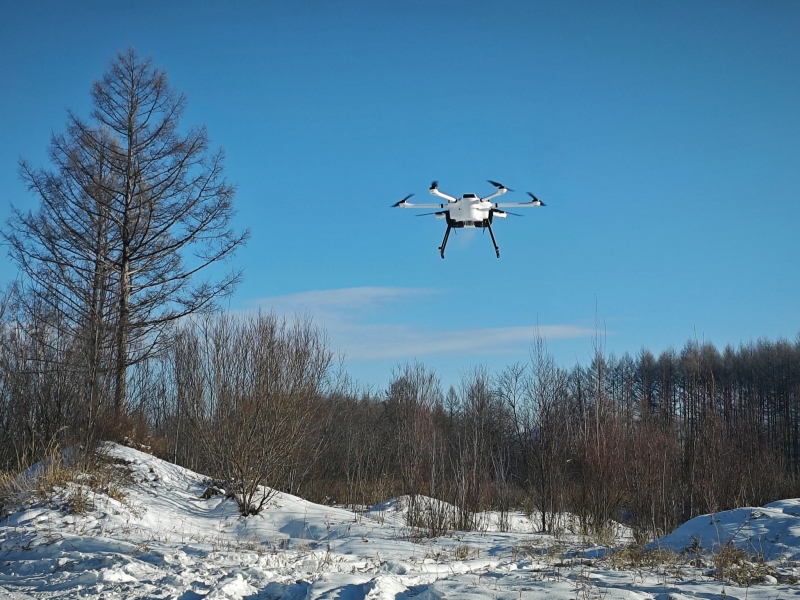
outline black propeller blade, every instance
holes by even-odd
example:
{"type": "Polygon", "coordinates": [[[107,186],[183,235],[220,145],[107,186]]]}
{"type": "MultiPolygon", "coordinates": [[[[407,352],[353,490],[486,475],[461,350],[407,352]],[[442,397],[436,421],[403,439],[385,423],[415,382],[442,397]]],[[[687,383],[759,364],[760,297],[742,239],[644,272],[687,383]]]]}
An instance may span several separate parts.
{"type": "Polygon", "coordinates": [[[547,205],[540,200],[532,193],[531,192],[527,192],[527,193],[532,199],[534,204],[541,206],[545,206],[547,205]]]}
{"type": "Polygon", "coordinates": [[[409,198],[413,196],[415,194],[411,193],[413,194],[410,194],[400,201],[392,205],[392,207],[398,207],[402,204],[406,202],[409,198]]]}
{"type": "Polygon", "coordinates": [[[509,191],[515,191],[511,189],[498,182],[492,180],[488,180],[486,181],[499,189],[505,189],[509,191]]]}
{"type": "Polygon", "coordinates": [[[438,181],[433,181],[430,187],[430,189],[438,189],[438,181]]]}

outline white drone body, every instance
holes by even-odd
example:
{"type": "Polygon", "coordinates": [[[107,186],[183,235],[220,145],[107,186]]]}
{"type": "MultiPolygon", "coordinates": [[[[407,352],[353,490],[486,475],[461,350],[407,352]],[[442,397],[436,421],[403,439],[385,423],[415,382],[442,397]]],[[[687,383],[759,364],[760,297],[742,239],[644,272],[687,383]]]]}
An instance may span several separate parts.
{"type": "Polygon", "coordinates": [[[497,191],[488,196],[481,198],[471,193],[464,194],[459,198],[439,192],[437,180],[433,182],[429,190],[432,195],[445,199],[447,203],[433,204],[417,204],[409,203],[408,199],[414,195],[412,193],[392,207],[421,209],[426,208],[443,209],[432,213],[426,213],[418,216],[433,215],[438,219],[447,219],[447,228],[442,244],[439,248],[441,258],[444,259],[445,248],[452,228],[478,228],[488,229],[498,258],[500,254],[492,228],[493,218],[505,218],[509,215],[522,216],[515,213],[508,212],[500,209],[508,207],[515,207],[524,208],[546,206],[536,196],[529,192],[531,202],[519,203],[501,203],[491,202],[494,198],[501,196],[511,190],[499,183],[489,180],[491,184],[497,187],[497,191]]]}

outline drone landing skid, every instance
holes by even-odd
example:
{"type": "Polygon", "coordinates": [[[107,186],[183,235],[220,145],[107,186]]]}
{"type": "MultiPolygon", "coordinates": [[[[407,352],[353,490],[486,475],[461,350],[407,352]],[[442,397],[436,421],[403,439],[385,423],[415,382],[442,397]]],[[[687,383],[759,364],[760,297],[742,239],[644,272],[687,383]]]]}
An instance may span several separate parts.
{"type": "Polygon", "coordinates": [[[495,237],[492,230],[491,223],[487,224],[487,226],[489,231],[496,254],[496,256],[499,260],[500,256],[500,252],[499,248],[496,243],[495,237]]]}
{"type": "MultiPolygon", "coordinates": [[[[442,245],[438,249],[443,260],[445,257],[445,250],[446,246],[452,227],[449,223],[448,225],[443,239],[442,245]]],[[[495,237],[490,223],[487,223],[486,228],[488,228],[496,254],[496,258],[500,258],[500,251],[498,246],[497,246],[495,237]]]]}
{"type": "Polygon", "coordinates": [[[439,249],[442,260],[445,258],[445,248],[452,228],[450,224],[448,223],[447,227],[442,244],[438,249],[439,249]]]}

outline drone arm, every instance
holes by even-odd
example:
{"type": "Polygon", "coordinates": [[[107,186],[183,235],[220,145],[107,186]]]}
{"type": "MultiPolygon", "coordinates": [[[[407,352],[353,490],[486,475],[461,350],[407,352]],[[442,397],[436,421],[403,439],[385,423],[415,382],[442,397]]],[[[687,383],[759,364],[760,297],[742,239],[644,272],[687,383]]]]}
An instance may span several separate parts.
{"type": "Polygon", "coordinates": [[[486,197],[479,199],[482,201],[489,201],[493,199],[506,193],[509,190],[506,188],[499,188],[497,191],[490,195],[486,197]]]}
{"type": "Polygon", "coordinates": [[[406,208],[432,208],[436,209],[447,208],[447,204],[418,204],[405,202],[401,202],[393,206],[395,207],[406,208]]]}
{"type": "Polygon", "coordinates": [[[531,198],[531,202],[521,203],[493,203],[493,208],[512,207],[540,207],[546,205],[540,200],[532,193],[528,192],[528,194],[531,198]]]}
{"type": "Polygon", "coordinates": [[[493,208],[512,207],[539,207],[546,206],[545,203],[540,200],[531,192],[527,192],[529,197],[530,195],[531,201],[526,203],[493,203],[493,208]]]}
{"type": "Polygon", "coordinates": [[[457,201],[455,197],[445,194],[439,191],[435,185],[428,190],[433,195],[445,199],[450,203],[453,203],[457,201]]]}

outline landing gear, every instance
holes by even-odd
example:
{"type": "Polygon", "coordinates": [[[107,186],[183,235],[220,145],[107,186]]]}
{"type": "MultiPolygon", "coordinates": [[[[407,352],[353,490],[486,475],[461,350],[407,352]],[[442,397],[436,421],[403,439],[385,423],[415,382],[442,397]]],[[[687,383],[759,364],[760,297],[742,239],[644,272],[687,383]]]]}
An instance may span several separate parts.
{"type": "Polygon", "coordinates": [[[439,249],[442,260],[443,259],[445,258],[445,249],[449,236],[452,227],[448,223],[447,227],[442,244],[438,249],[439,249]]]}
{"type": "Polygon", "coordinates": [[[496,254],[496,256],[499,260],[500,256],[500,252],[499,248],[496,243],[492,228],[490,223],[487,225],[494,247],[496,254]]]}

